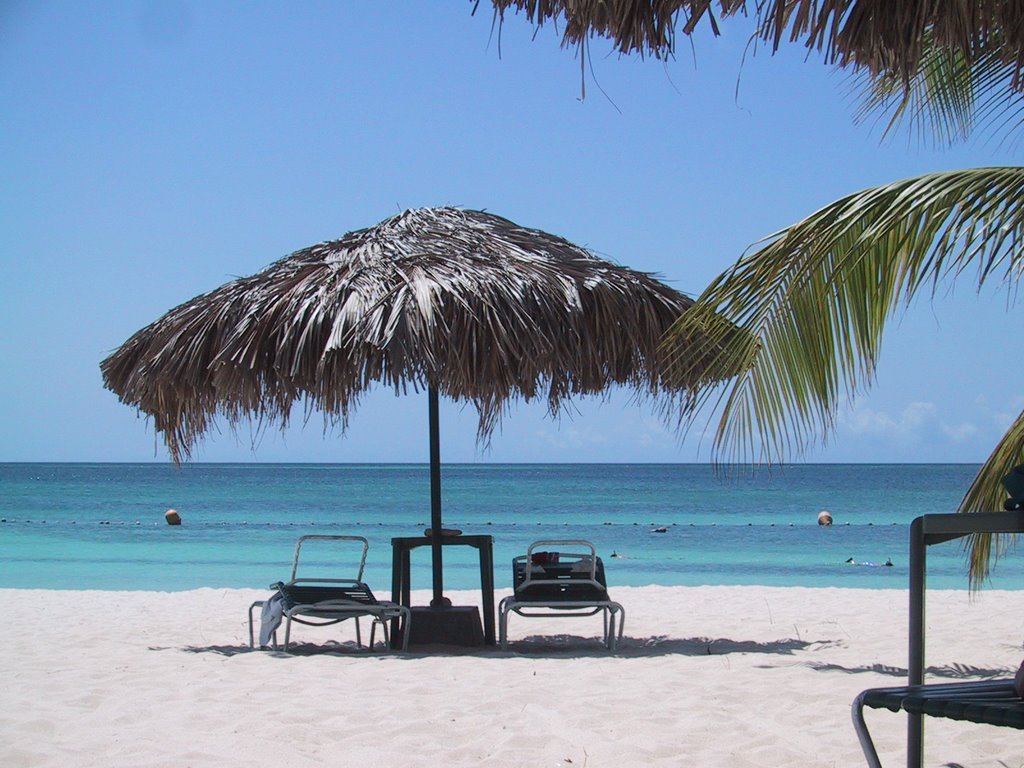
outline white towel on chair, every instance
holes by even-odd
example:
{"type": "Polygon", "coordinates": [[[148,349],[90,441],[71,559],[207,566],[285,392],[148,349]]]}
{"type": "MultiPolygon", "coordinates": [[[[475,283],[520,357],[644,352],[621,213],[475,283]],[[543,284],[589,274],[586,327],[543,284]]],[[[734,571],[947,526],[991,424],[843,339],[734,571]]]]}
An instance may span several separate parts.
{"type": "Polygon", "coordinates": [[[270,644],[271,637],[275,632],[282,621],[284,608],[282,596],[278,592],[263,603],[261,614],[260,639],[260,647],[263,648],[270,644]]]}

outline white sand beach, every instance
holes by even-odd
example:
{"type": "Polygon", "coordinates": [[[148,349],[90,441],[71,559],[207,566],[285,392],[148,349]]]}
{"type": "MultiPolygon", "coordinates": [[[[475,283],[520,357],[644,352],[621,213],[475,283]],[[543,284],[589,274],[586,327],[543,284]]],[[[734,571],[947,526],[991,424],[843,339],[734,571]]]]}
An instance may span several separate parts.
{"type": "MultiPolygon", "coordinates": [[[[130,766],[142,768],[198,766],[515,766],[597,768],[616,766],[700,766],[725,768],[864,765],[850,718],[850,702],[862,688],[902,684],[906,677],[906,591],[743,587],[667,587],[615,588],[614,597],[626,606],[625,640],[612,657],[599,644],[600,619],[511,619],[509,650],[372,653],[356,651],[350,622],[334,628],[296,628],[297,653],[249,652],[246,607],[266,592],[216,589],[172,593],[0,590],[7,617],[5,651],[0,662],[0,738],[4,766],[130,766]]],[[[985,592],[972,600],[966,591],[932,591],[928,596],[930,680],[1013,674],[1024,656],[1024,592],[985,592]]],[[[946,721],[926,720],[926,765],[1015,768],[1024,765],[1024,740],[1019,731],[946,721]]],[[[903,764],[905,716],[869,710],[868,720],[886,765],[903,764]]],[[[457,605],[478,601],[472,592],[451,593],[457,605]]]]}

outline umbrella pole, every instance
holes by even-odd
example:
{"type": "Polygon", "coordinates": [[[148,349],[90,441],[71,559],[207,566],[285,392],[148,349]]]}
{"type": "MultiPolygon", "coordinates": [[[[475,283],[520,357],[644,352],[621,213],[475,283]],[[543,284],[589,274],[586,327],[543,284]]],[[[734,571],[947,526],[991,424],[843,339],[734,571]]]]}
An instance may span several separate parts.
{"type": "Polygon", "coordinates": [[[433,577],[433,596],[430,607],[438,608],[450,605],[443,595],[443,576],[441,534],[442,536],[441,501],[439,415],[438,391],[434,385],[429,385],[428,393],[430,460],[431,524],[432,565],[433,577]]]}

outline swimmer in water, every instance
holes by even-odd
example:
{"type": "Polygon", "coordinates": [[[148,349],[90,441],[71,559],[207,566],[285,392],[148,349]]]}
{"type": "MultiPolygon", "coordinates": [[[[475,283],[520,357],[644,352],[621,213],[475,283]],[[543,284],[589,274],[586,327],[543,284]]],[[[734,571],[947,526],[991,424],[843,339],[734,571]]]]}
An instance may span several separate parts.
{"type": "Polygon", "coordinates": [[[893,564],[890,557],[885,562],[881,564],[869,561],[861,562],[856,561],[851,557],[845,561],[845,564],[868,567],[893,567],[893,564]]]}

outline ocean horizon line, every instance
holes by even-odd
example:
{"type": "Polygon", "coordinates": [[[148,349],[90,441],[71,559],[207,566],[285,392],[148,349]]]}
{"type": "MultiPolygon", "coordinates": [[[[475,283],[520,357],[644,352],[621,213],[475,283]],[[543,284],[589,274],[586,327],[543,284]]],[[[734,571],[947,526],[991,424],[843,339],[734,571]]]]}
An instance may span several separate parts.
{"type": "MultiPolygon", "coordinates": [[[[784,471],[789,468],[800,467],[877,467],[922,466],[934,467],[949,466],[963,467],[970,466],[981,466],[982,461],[819,461],[752,464],[737,462],[688,462],[648,461],[644,462],[612,461],[441,461],[442,467],[503,466],[608,466],[631,467],[657,466],[706,467],[713,469],[747,469],[769,471],[784,471]]],[[[213,466],[353,466],[360,467],[383,466],[429,466],[429,461],[261,461],[214,461],[188,460],[176,465],[171,459],[159,460],[132,460],[128,461],[86,460],[0,460],[0,465],[79,465],[102,466],[151,466],[166,465],[183,467],[192,465],[213,466]]]]}

